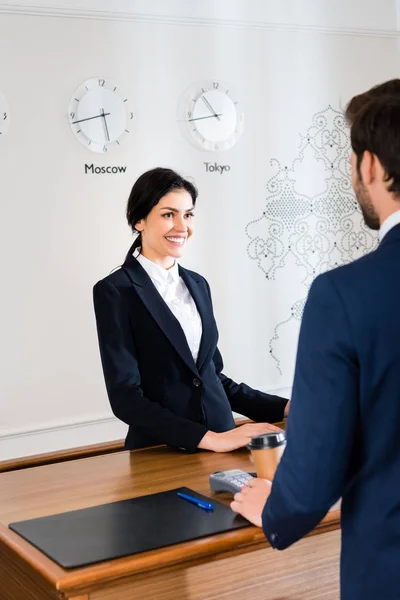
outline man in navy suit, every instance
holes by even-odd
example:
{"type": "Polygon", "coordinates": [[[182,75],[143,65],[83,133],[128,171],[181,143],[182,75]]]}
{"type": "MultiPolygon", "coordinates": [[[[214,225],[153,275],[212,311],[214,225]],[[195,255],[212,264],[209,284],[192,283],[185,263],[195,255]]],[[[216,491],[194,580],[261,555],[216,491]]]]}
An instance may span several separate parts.
{"type": "Polygon", "coordinates": [[[272,484],[262,479],[251,479],[249,487],[235,496],[231,508],[262,528],[272,547],[283,550],[301,538],[314,528],[338,499],[342,498],[341,600],[398,600],[400,595],[400,227],[400,85],[398,81],[387,83],[352,100],[345,114],[351,127],[352,158],[352,184],[367,226],[379,232],[380,246],[367,256],[317,277],[311,286],[301,326],[291,408],[287,431],[287,446],[272,484]],[[394,86],[398,94],[384,94],[394,86]]]}

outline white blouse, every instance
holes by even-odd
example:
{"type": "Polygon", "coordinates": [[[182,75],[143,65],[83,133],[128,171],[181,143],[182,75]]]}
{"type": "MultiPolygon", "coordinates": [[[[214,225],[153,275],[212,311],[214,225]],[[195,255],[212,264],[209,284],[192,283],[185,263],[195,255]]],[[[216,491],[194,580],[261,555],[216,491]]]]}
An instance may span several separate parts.
{"type": "Polygon", "coordinates": [[[188,345],[194,360],[196,362],[198,355],[202,333],[202,325],[201,318],[196,305],[185,284],[179,273],[177,261],[174,266],[167,270],[146,258],[141,254],[135,252],[134,256],[145,270],[151,279],[157,290],[181,326],[185,335],[188,345]]]}

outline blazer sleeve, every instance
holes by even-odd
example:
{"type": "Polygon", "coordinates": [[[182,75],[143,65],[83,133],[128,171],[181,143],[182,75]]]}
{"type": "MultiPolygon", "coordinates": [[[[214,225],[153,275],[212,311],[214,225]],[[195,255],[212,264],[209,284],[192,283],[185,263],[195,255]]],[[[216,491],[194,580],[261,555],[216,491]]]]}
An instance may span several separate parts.
{"type": "MultiPolygon", "coordinates": [[[[216,349],[213,358],[217,374],[221,381],[233,411],[241,414],[255,421],[262,422],[278,422],[283,420],[284,416],[284,410],[289,400],[275,395],[271,395],[254,389],[243,383],[237,383],[222,373],[223,367],[223,359],[217,347],[216,349]]],[[[211,291],[208,282],[204,279],[211,304],[211,309],[213,311],[211,291]]]]}
{"type": "Polygon", "coordinates": [[[241,414],[255,421],[275,423],[284,420],[284,408],[288,402],[288,399],[262,392],[254,389],[244,383],[237,383],[222,373],[223,365],[223,360],[218,348],[216,348],[213,359],[216,368],[216,372],[222,383],[233,411],[241,414]]]}
{"type": "Polygon", "coordinates": [[[146,397],[141,388],[141,379],[138,364],[137,353],[129,319],[128,308],[118,289],[105,279],[95,284],[93,293],[100,352],[107,390],[112,410],[116,417],[128,424],[137,428],[157,441],[173,447],[177,447],[191,451],[195,451],[200,441],[208,429],[200,424],[176,415],[171,411],[165,408],[161,404],[146,397]]]}
{"type": "Polygon", "coordinates": [[[292,399],[287,429],[287,445],[273,482],[270,496],[263,510],[263,529],[272,546],[278,549],[284,549],[312,530],[325,515],[331,506],[341,497],[349,478],[349,466],[355,441],[358,412],[358,358],[352,341],[351,328],[344,304],[329,273],[316,278],[311,288],[304,311],[299,339],[292,399]]]}

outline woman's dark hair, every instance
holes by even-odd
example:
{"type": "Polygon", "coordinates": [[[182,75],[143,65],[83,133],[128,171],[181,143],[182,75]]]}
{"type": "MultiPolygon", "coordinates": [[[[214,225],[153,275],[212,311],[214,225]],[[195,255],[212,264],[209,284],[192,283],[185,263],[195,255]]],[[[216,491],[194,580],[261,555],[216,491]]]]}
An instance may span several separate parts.
{"type": "Polygon", "coordinates": [[[400,94],[394,95],[381,95],[371,95],[367,102],[352,116],[351,127],[351,142],[352,148],[357,157],[357,169],[359,174],[363,156],[366,151],[376,155],[385,171],[385,181],[389,183],[387,190],[399,198],[400,194],[400,94]]]}
{"type": "Polygon", "coordinates": [[[179,190],[185,190],[191,195],[194,207],[198,193],[194,184],[185,179],[173,170],[159,167],[148,171],[141,175],[133,185],[128,201],[126,213],[127,221],[133,232],[137,233],[136,237],[126,256],[125,261],[131,256],[135,249],[141,246],[141,233],[135,230],[136,223],[142,219],[146,218],[151,211],[165,195],[172,191],[179,190]]]}

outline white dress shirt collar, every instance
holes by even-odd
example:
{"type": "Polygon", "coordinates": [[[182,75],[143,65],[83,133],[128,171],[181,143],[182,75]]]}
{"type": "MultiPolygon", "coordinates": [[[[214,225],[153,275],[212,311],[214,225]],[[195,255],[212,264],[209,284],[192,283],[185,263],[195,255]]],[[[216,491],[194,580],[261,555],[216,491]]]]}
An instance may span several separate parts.
{"type": "Polygon", "coordinates": [[[171,283],[179,283],[179,277],[178,263],[175,261],[174,265],[170,269],[166,269],[157,264],[143,256],[142,254],[138,253],[135,257],[142,266],[146,271],[152,280],[154,280],[161,284],[165,285],[171,283]]]}
{"type": "Polygon", "coordinates": [[[397,225],[400,224],[400,210],[397,210],[397,211],[391,214],[382,224],[379,231],[379,241],[381,242],[388,232],[397,225]]]}

